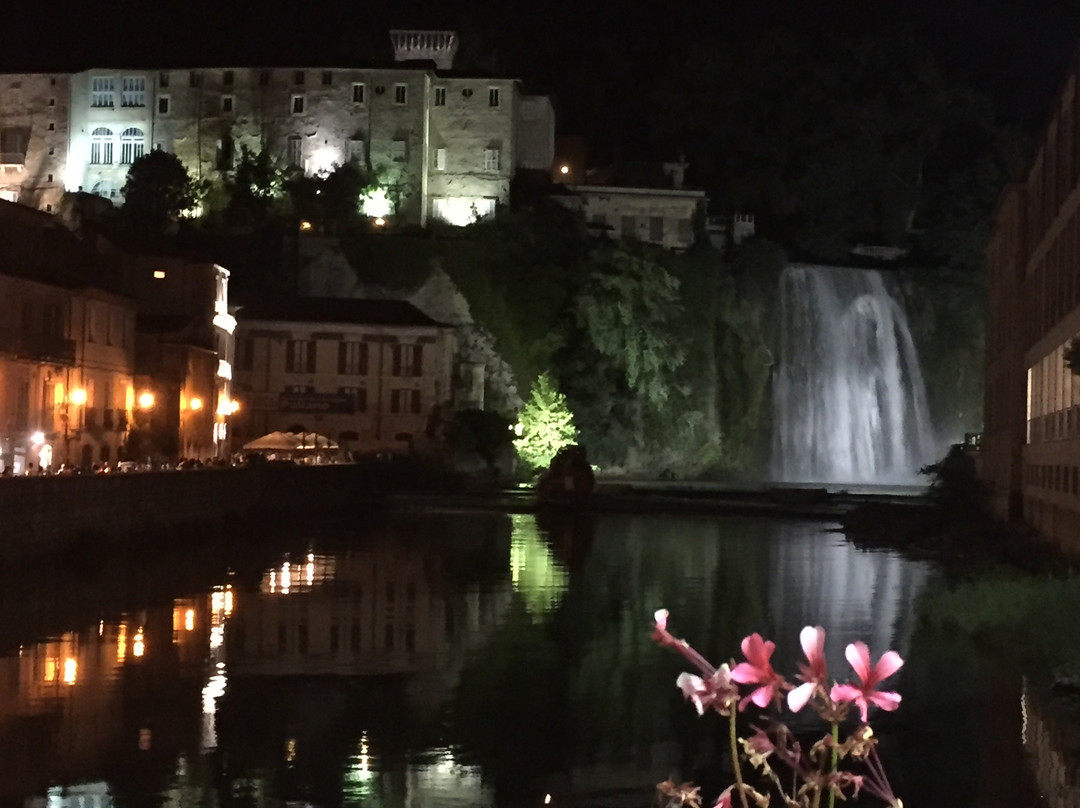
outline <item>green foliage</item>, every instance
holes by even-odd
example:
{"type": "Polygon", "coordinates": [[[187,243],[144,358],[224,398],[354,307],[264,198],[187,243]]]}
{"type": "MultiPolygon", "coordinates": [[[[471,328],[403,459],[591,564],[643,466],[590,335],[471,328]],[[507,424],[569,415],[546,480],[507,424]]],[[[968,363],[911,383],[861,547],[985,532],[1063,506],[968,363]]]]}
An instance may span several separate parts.
{"type": "Polygon", "coordinates": [[[534,383],[530,397],[520,416],[523,432],[521,437],[513,442],[520,458],[529,469],[539,469],[547,466],[560,449],[576,442],[577,434],[572,413],[568,409],[565,396],[556,389],[547,374],[541,374],[534,383]]]}
{"type": "Polygon", "coordinates": [[[291,201],[294,214],[303,219],[313,222],[325,230],[336,231],[339,226],[347,225],[359,218],[360,197],[368,186],[367,175],[354,160],[338,167],[324,176],[310,176],[297,172],[285,181],[285,188],[291,201]]]}
{"type": "Polygon", "coordinates": [[[494,468],[498,460],[513,443],[513,434],[509,420],[493,411],[472,409],[459,411],[454,416],[449,429],[449,439],[451,447],[457,452],[475,452],[490,468],[494,468]]]}
{"type": "Polygon", "coordinates": [[[250,227],[265,224],[275,201],[284,194],[285,171],[278,161],[265,149],[256,154],[246,146],[242,146],[240,157],[230,179],[225,183],[230,196],[225,211],[226,220],[235,226],[250,227]]]}
{"type": "Polygon", "coordinates": [[[675,338],[673,327],[681,312],[678,281],[660,265],[617,249],[609,254],[602,252],[594,257],[593,271],[574,301],[577,323],[588,335],[599,354],[607,359],[624,376],[627,387],[646,403],[654,407],[662,406],[671,393],[672,373],[685,361],[685,352],[675,338]]]}
{"type": "Polygon", "coordinates": [[[122,192],[125,200],[121,213],[128,224],[135,228],[158,232],[162,232],[177,221],[182,212],[192,209],[199,202],[198,186],[188,173],[182,162],[173,154],[155,149],[138,158],[132,163],[122,192]]]}

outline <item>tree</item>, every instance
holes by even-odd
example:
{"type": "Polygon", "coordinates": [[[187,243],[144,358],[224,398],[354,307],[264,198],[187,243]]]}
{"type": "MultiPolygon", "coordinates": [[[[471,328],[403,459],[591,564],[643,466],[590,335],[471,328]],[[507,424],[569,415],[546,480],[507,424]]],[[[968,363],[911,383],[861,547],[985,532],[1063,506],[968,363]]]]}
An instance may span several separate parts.
{"type": "Polygon", "coordinates": [[[230,180],[226,183],[230,196],[225,210],[226,218],[235,225],[251,226],[263,223],[267,219],[273,202],[284,193],[285,172],[272,155],[265,149],[256,154],[246,146],[242,146],[240,158],[230,180]]]}
{"type": "Polygon", "coordinates": [[[530,397],[521,414],[522,434],[514,443],[520,459],[532,470],[546,467],[559,450],[574,443],[577,438],[577,431],[574,425],[573,416],[567,406],[565,396],[555,388],[548,374],[544,373],[535,380],[530,397]]]}
{"type": "Polygon", "coordinates": [[[132,163],[122,192],[125,200],[122,210],[123,215],[133,227],[161,232],[175,222],[183,212],[194,208],[199,199],[198,188],[181,161],[173,154],[155,149],[138,158],[132,163]]]}

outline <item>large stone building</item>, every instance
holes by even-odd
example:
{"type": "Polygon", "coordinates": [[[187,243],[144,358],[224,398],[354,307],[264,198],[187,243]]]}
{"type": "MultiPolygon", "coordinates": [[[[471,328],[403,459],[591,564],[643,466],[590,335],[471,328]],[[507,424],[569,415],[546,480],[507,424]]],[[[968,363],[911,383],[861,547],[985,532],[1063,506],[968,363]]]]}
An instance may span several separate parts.
{"type": "Polygon", "coordinates": [[[197,179],[220,180],[228,174],[245,147],[256,153],[266,149],[284,163],[316,175],[355,159],[379,181],[382,192],[365,199],[366,212],[374,216],[398,213],[404,220],[425,224],[433,218],[464,225],[508,200],[510,181],[517,168],[549,169],[554,155],[554,115],[548,98],[524,96],[516,79],[461,74],[451,69],[458,38],[452,32],[391,32],[396,62],[363,67],[297,66],[122,70],[102,67],[68,75],[2,75],[0,83],[0,196],[46,210],[55,210],[63,191],[85,191],[118,200],[131,162],[152,148],[175,153],[197,179]]]}
{"type": "Polygon", "coordinates": [[[999,202],[989,245],[989,316],[985,424],[980,453],[981,475],[990,486],[995,510],[1002,516],[1020,517],[1043,533],[1074,549],[1080,549],[1080,378],[1068,366],[1069,345],[1080,336],[1080,147],[1080,66],[1077,62],[1062,88],[1027,176],[1006,188],[999,202]]]}
{"type": "Polygon", "coordinates": [[[451,399],[454,346],[453,328],[436,322],[406,301],[323,298],[304,298],[243,306],[238,313],[235,393],[240,405],[237,442],[278,431],[319,433],[339,442],[345,449],[361,451],[401,451],[409,449],[415,439],[422,439],[434,409],[451,399]]]}

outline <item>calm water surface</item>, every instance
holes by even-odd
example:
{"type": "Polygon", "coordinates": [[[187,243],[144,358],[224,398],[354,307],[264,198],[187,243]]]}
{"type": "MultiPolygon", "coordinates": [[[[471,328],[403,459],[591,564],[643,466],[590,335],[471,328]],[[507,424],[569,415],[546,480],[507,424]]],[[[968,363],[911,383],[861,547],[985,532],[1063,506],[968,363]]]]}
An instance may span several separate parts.
{"type": "Polygon", "coordinates": [[[650,641],[651,614],[661,606],[671,610],[671,628],[718,662],[736,655],[741,636],[756,630],[777,641],[776,668],[794,673],[800,627],[814,623],[828,627],[831,670],[844,670],[843,646],[861,637],[875,655],[894,647],[909,661],[894,683],[905,699],[901,711],[875,720],[893,782],[908,808],[1075,804],[1038,797],[1028,772],[1053,753],[1054,725],[1020,675],[920,626],[913,609],[921,591],[938,583],[934,568],[887,552],[860,552],[825,523],[738,518],[617,516],[546,525],[531,515],[432,512],[389,517],[369,524],[309,524],[258,537],[213,536],[185,549],[147,543],[102,560],[87,553],[71,564],[0,572],[0,800],[4,805],[63,806],[513,806],[647,806],[656,783],[669,777],[700,782],[708,795],[726,784],[723,728],[713,715],[700,719],[673,686],[682,661],[650,641]]]}

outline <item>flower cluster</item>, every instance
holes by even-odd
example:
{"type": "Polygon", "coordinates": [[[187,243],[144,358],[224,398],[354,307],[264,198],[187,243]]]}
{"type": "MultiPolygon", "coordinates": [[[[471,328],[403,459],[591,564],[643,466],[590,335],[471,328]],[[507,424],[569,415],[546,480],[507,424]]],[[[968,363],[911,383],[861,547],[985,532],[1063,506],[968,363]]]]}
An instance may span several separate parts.
{"type": "MultiPolygon", "coordinates": [[[[844,653],[858,680],[852,683],[829,682],[825,653],[826,630],[819,626],[806,626],[799,634],[805,662],[799,664],[798,684],[789,683],[770,664],[776,645],[755,633],[743,638],[741,648],[745,661],[714,666],[686,642],[673,636],[667,629],[668,611],[656,611],[653,638],[660,645],[678,650],[699,672],[680,674],[676,684],[701,714],[712,709],[728,719],[735,782],[721,794],[714,808],[731,808],[737,798],[742,808],[748,808],[751,802],[762,808],[770,805],[775,794],[787,808],[819,808],[823,796],[831,808],[835,800],[865,792],[881,800],[890,808],[903,808],[885,774],[867,718],[871,705],[890,712],[900,707],[901,695],[877,687],[903,666],[903,659],[894,651],[888,651],[874,664],[868,647],[862,641],[848,644],[844,653]],[[794,714],[810,706],[832,729],[806,750],[779,716],[784,704],[794,714]],[[776,715],[765,716],[749,738],[737,738],[736,716],[751,704],[759,708],[776,707],[776,715]],[[861,723],[841,742],[839,729],[854,706],[861,723]],[[742,760],[761,774],[761,790],[743,779],[742,760]],[[778,765],[795,776],[784,781],[772,766],[778,765]],[[840,768],[841,762],[857,764],[862,773],[840,768]],[[748,693],[740,690],[740,685],[749,687],[748,693]]],[[[698,799],[698,793],[687,784],[677,789],[669,781],[658,787],[663,806],[686,805],[687,793],[698,799]]]]}

